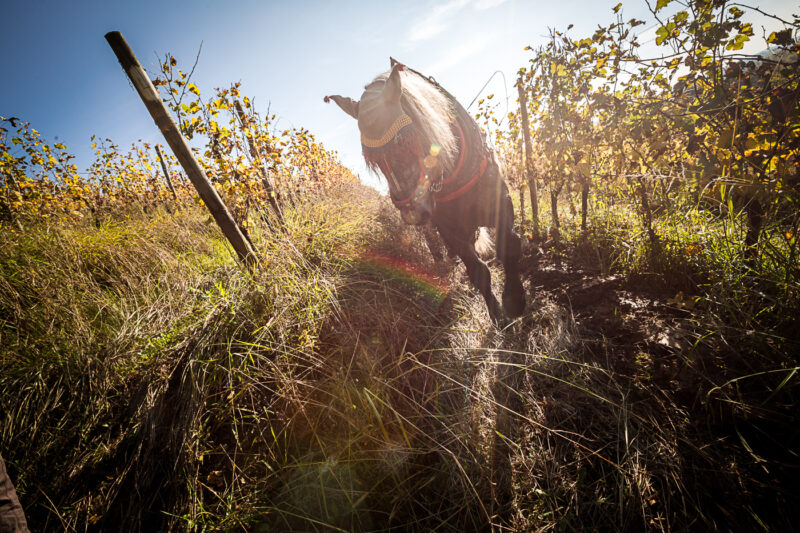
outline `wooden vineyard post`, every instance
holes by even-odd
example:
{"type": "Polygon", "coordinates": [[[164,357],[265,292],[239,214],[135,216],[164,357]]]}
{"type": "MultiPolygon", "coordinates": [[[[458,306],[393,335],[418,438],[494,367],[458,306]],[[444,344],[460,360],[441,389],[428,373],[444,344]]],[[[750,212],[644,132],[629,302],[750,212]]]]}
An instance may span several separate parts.
{"type": "Polygon", "coordinates": [[[580,177],[581,189],[581,233],[585,236],[587,229],[588,200],[593,168],[593,160],[591,155],[588,156],[588,161],[584,163],[579,163],[578,169],[580,177]]]}
{"type": "Polygon", "coordinates": [[[581,230],[584,235],[587,229],[587,216],[588,206],[589,184],[589,177],[585,177],[582,184],[581,197],[581,230]]]}
{"type": "Polygon", "coordinates": [[[527,111],[527,100],[521,80],[518,83],[518,88],[524,140],[525,148],[525,170],[529,187],[533,220],[532,231],[535,239],[538,239],[539,233],[538,208],[538,193],[536,181],[533,170],[532,151],[528,116],[527,111]]]}
{"type": "Polygon", "coordinates": [[[187,143],[169,114],[157,91],[120,32],[114,31],[106,34],[105,38],[111,47],[128,77],[133,84],[144,104],[192,183],[225,236],[234,248],[240,260],[249,266],[253,264],[256,258],[254,250],[233,218],[219,195],[192,154],[187,143]]]}
{"type": "Polygon", "coordinates": [[[263,186],[267,195],[269,203],[277,218],[281,228],[285,227],[285,224],[282,212],[278,203],[276,194],[260,156],[253,142],[251,134],[247,134],[246,130],[249,125],[249,119],[243,109],[239,100],[234,100],[234,106],[241,124],[242,130],[246,139],[251,156],[258,164],[263,186]]]}
{"type": "Polygon", "coordinates": [[[179,204],[178,198],[170,177],[162,154],[160,148],[161,147],[156,143],[155,147],[162,169],[167,184],[173,196],[176,206],[179,204]]]}
{"type": "MultiPolygon", "coordinates": [[[[520,215],[520,228],[521,232],[524,232],[525,226],[525,199],[524,190],[525,188],[522,179],[519,179],[519,193],[520,215]]],[[[521,140],[519,148],[522,152],[521,140]]]]}

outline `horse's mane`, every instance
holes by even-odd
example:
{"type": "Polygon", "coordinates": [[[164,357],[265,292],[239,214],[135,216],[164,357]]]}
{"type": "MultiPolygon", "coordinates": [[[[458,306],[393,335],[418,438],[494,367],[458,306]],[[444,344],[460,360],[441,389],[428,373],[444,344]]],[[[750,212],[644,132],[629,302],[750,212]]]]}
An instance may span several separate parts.
{"type": "MultiPolygon", "coordinates": [[[[440,149],[438,156],[440,164],[446,176],[452,171],[457,157],[458,146],[454,135],[451,129],[454,113],[453,105],[445,94],[426,79],[415,72],[406,69],[400,72],[402,85],[401,105],[403,109],[411,118],[422,140],[424,146],[438,145],[440,149]]],[[[391,72],[386,72],[379,75],[365,87],[367,92],[381,92],[391,72]]]]}

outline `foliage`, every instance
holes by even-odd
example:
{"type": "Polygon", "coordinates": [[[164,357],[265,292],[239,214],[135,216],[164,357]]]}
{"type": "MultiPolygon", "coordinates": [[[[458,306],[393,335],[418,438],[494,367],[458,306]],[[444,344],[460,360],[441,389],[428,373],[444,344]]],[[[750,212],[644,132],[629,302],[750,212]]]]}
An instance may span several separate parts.
{"type": "MultiPolygon", "coordinates": [[[[195,156],[240,223],[246,223],[250,211],[257,210],[270,195],[281,203],[292,201],[299,195],[358,180],[355,176],[338,162],[336,154],[328,150],[307,130],[294,128],[277,133],[270,132],[275,114],[262,120],[248,97],[240,95],[238,83],[225,90],[217,89],[214,96],[204,101],[198,88],[177,66],[177,61],[169,55],[163,66],[163,77],[154,81],[174,112],[183,132],[196,146],[203,140],[202,147],[195,148],[195,156]],[[191,96],[190,103],[183,103],[186,95],[191,96]],[[243,113],[234,112],[238,104],[243,113]]],[[[151,144],[139,142],[125,152],[110,139],[91,138],[95,159],[86,172],[79,172],[63,143],[48,144],[31,125],[16,118],[0,118],[0,222],[20,225],[23,221],[55,216],[78,218],[93,216],[98,224],[110,213],[134,208],[149,210],[160,204],[176,209],[181,204],[199,202],[199,197],[178,168],[175,157],[165,153],[166,176],[151,144]]]]}
{"type": "MultiPolygon", "coordinates": [[[[800,219],[800,82],[798,72],[800,19],[785,21],[772,17],[784,27],[764,37],[765,52],[754,56],[739,52],[755,35],[743,6],[700,0],[682,3],[659,0],[652,13],[657,22],[655,44],[667,51],[655,58],[643,57],[637,28],[645,23],[639,19],[623,20],[620,4],[614,10],[616,20],[586,37],[572,37],[569,31],[552,30],[548,44],[533,51],[529,65],[520,69],[517,83],[526,93],[536,176],[550,190],[550,222],[555,230],[559,227],[558,202],[568,200],[571,209],[574,192],[583,191],[583,233],[590,238],[585,215],[589,206],[628,205],[640,221],[645,253],[637,268],[657,270],[675,237],[664,232],[676,220],[690,220],[697,212],[705,220],[718,220],[730,227],[724,233],[700,232],[708,239],[724,238],[741,256],[729,260],[750,270],[745,279],[771,279],[771,294],[784,294],[792,303],[798,295],[797,235],[800,219]],[[667,6],[676,8],[671,16],[662,18],[667,6]],[[587,202],[590,189],[596,200],[587,202]]],[[[522,131],[519,111],[508,114],[508,128],[499,128],[488,98],[481,102],[477,117],[482,119],[513,182],[526,187],[520,154],[522,131]]]]}
{"type": "MultiPolygon", "coordinates": [[[[0,385],[5,392],[0,404],[4,420],[0,443],[24,502],[31,527],[38,530],[99,528],[157,530],[165,523],[207,523],[213,521],[202,508],[218,483],[210,480],[221,467],[220,445],[233,437],[250,450],[252,435],[232,436],[232,426],[218,427],[219,420],[251,427],[257,417],[259,431],[268,430],[274,413],[249,411],[248,401],[267,407],[279,401],[268,392],[274,363],[291,374],[297,363],[291,355],[313,351],[319,340],[321,327],[333,304],[334,281],[350,256],[357,256],[369,237],[366,223],[340,214],[376,200],[350,184],[327,191],[340,200],[311,210],[307,205],[288,211],[286,232],[279,237],[261,222],[251,232],[263,253],[263,267],[254,278],[239,270],[219,230],[203,221],[206,217],[198,207],[187,206],[179,217],[138,213],[96,226],[88,221],[65,224],[40,223],[25,232],[3,231],[0,258],[0,385]],[[239,389],[248,375],[255,378],[260,367],[265,381],[254,388],[239,389]],[[181,517],[168,517],[159,510],[187,513],[181,517]],[[212,492],[191,494],[208,483],[212,492]],[[189,471],[200,468],[202,477],[189,471]]],[[[239,463],[249,474],[264,473],[261,459],[239,463]]]]}

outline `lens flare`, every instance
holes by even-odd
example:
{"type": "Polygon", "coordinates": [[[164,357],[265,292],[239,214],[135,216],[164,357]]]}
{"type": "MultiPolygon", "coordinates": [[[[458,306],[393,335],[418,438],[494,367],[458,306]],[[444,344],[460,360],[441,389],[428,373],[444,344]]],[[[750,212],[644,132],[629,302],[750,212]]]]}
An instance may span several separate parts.
{"type": "Polygon", "coordinates": [[[400,258],[374,251],[363,253],[359,260],[362,266],[379,274],[383,277],[407,283],[438,304],[443,300],[449,290],[449,286],[447,282],[421,267],[400,258]]]}
{"type": "Polygon", "coordinates": [[[431,144],[429,151],[429,154],[424,157],[423,163],[427,169],[432,169],[437,165],[438,159],[438,155],[441,151],[441,147],[435,144],[431,144]]]}
{"type": "Polygon", "coordinates": [[[424,157],[423,163],[427,169],[431,169],[436,166],[437,162],[437,158],[430,155],[428,155],[424,157]]]}

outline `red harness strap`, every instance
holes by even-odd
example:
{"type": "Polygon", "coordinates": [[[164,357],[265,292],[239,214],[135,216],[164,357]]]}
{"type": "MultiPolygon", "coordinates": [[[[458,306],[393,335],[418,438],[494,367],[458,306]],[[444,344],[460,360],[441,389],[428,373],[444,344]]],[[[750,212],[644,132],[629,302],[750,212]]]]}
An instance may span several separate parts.
{"type": "Polygon", "coordinates": [[[436,197],[436,202],[439,203],[451,201],[463,195],[471,189],[485,172],[488,165],[488,159],[485,153],[484,155],[479,169],[475,174],[467,183],[454,191],[442,197],[436,197]]]}
{"type": "Polygon", "coordinates": [[[457,118],[456,117],[455,123],[461,146],[460,154],[459,159],[455,168],[451,174],[441,182],[442,187],[443,186],[448,184],[455,180],[459,173],[463,165],[467,151],[465,143],[466,143],[462,129],[457,118]]]}

